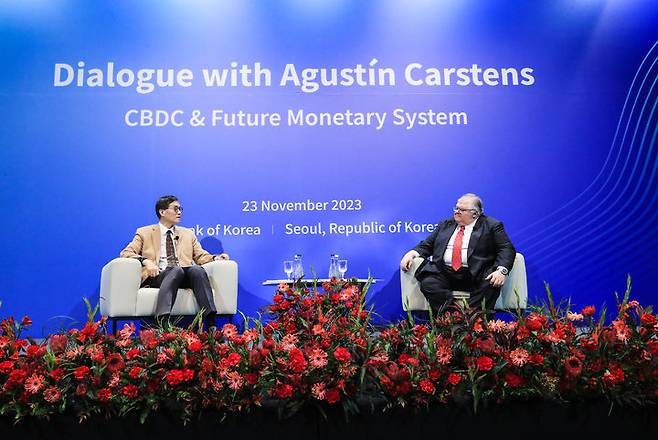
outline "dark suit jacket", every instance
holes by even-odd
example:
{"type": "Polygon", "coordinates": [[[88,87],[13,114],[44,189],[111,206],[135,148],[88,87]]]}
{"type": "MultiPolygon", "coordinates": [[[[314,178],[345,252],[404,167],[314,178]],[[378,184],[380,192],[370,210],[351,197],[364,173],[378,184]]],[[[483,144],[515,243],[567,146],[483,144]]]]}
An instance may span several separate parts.
{"type": "MultiPolygon", "coordinates": [[[[503,266],[509,270],[512,268],[516,253],[515,249],[504,229],[502,222],[482,214],[476,221],[470,238],[467,256],[468,269],[476,280],[485,277],[499,266],[503,266]]],[[[443,256],[450,238],[457,227],[456,221],[451,218],[442,221],[428,238],[418,244],[414,249],[425,259],[431,255],[434,264],[424,264],[416,273],[417,277],[424,272],[433,272],[437,270],[436,265],[444,265],[443,256]]]]}

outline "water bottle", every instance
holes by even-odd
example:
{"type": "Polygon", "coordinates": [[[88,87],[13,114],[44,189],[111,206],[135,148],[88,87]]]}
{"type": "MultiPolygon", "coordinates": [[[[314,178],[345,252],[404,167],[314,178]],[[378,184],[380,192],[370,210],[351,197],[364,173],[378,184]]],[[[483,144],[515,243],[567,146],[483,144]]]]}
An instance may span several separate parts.
{"type": "Polygon", "coordinates": [[[336,254],[331,254],[330,259],[330,263],[329,267],[328,276],[329,279],[334,278],[339,278],[338,261],[339,256],[336,254]]]}
{"type": "Polygon", "coordinates": [[[294,257],[293,264],[293,278],[296,280],[300,278],[304,275],[304,271],[302,261],[302,255],[297,253],[294,257]]]}

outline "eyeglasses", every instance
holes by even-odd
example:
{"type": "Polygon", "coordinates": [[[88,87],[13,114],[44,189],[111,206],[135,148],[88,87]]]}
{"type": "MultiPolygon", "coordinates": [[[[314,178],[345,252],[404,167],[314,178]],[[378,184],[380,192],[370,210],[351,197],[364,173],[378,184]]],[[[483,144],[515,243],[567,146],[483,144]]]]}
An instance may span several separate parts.
{"type": "Polygon", "coordinates": [[[453,212],[456,213],[464,213],[469,212],[469,211],[474,213],[478,211],[474,209],[464,209],[457,207],[453,207],[453,212]]]}
{"type": "Polygon", "coordinates": [[[170,207],[166,208],[169,209],[173,210],[176,213],[182,213],[184,208],[176,206],[174,207],[170,207]]]}

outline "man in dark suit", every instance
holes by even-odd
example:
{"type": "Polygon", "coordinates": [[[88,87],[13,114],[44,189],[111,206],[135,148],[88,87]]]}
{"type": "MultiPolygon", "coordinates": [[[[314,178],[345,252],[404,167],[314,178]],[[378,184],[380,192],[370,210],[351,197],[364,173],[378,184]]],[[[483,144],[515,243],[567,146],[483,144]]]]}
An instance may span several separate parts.
{"type": "Polygon", "coordinates": [[[430,304],[434,312],[438,312],[453,300],[452,291],[465,291],[470,293],[469,306],[475,308],[481,308],[484,300],[484,306],[487,311],[493,310],[501,288],[514,262],[516,251],[505,231],[502,222],[484,215],[482,201],[477,195],[468,193],[459,198],[455,207],[453,218],[442,221],[428,238],[421,242],[403,257],[400,263],[401,270],[408,271],[413,259],[420,256],[426,259],[415,274],[420,283],[420,288],[430,304]],[[427,260],[431,255],[432,261],[427,260]]]}
{"type": "Polygon", "coordinates": [[[183,209],[175,196],[163,196],[156,202],[155,211],[159,220],[157,224],[138,228],[133,239],[120,254],[122,258],[136,258],[142,263],[142,287],[159,288],[155,316],[159,322],[168,321],[179,288],[191,288],[199,306],[204,309],[204,321],[206,328],[215,327],[216,309],[213,293],[207,273],[200,265],[219,259],[226,260],[230,258],[227,254],[213,255],[205,251],[197,240],[193,230],[177,226],[180,222],[183,209]]]}

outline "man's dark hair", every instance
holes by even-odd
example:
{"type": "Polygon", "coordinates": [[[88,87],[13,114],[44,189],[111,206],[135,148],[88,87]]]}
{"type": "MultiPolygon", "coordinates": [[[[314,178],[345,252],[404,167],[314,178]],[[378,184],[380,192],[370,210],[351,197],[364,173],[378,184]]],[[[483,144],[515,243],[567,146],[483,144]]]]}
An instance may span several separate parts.
{"type": "Polygon", "coordinates": [[[155,211],[158,218],[159,220],[161,217],[159,211],[168,209],[170,204],[174,202],[174,201],[178,201],[177,197],[176,197],[172,195],[167,195],[159,198],[155,206],[155,211]]]}

